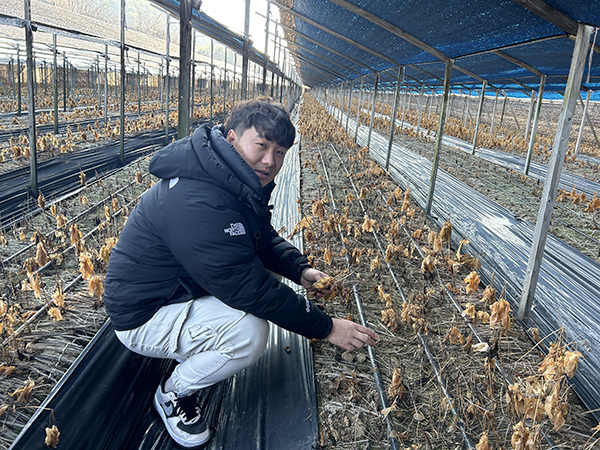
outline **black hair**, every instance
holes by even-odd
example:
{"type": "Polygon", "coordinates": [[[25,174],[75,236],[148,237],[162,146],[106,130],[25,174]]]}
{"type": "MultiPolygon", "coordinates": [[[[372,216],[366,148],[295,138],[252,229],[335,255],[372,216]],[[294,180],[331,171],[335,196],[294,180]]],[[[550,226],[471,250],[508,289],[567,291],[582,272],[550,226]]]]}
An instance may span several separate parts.
{"type": "Polygon", "coordinates": [[[232,128],[239,137],[247,129],[254,127],[259,134],[265,138],[278,144],[288,149],[293,145],[295,137],[295,128],[291,122],[289,114],[282,104],[276,102],[272,99],[268,97],[260,97],[250,100],[239,102],[233,107],[229,116],[225,124],[225,136],[232,128]]]}

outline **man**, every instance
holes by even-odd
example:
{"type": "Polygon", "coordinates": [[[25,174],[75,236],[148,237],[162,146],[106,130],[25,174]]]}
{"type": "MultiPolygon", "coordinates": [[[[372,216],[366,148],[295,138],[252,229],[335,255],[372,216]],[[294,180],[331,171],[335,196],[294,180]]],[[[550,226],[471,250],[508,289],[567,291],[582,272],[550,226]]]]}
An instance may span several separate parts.
{"type": "Polygon", "coordinates": [[[263,353],[266,345],[269,320],[284,328],[311,338],[325,339],[347,350],[353,350],[374,342],[376,332],[347,320],[333,319],[272,276],[274,272],[308,288],[327,275],[311,267],[306,258],[271,227],[268,200],[287,151],[294,142],[295,130],[284,108],[267,98],[238,103],[233,109],[225,127],[200,127],[190,136],[166,147],[151,159],[150,171],[161,180],[144,194],[130,216],[111,255],[105,283],[105,304],[118,338],[130,350],[146,356],[175,359],[179,362],[170,376],[162,381],[155,394],[154,404],[172,438],[184,448],[197,448],[209,441],[210,433],[196,400],[198,391],[227,378],[254,363],[263,353]]]}

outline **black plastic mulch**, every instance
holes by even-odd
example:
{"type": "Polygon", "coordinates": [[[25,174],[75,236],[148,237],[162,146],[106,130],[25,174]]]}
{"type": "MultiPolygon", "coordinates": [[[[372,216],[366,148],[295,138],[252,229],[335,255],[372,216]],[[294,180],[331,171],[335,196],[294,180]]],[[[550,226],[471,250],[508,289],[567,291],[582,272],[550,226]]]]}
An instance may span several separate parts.
{"type": "MultiPolygon", "coordinates": [[[[120,145],[118,141],[110,144],[60,155],[54,158],[38,163],[38,188],[43,194],[47,201],[77,189],[81,186],[80,179],[80,173],[86,173],[86,180],[92,180],[97,174],[101,176],[111,172],[123,166],[120,160],[120,145]]],[[[14,171],[0,175],[0,219],[4,228],[22,217],[25,213],[38,213],[37,195],[33,196],[29,191],[31,183],[30,167],[26,166],[14,171]]],[[[124,160],[127,164],[145,155],[156,151],[165,145],[165,130],[159,130],[141,134],[135,137],[126,139],[124,145],[124,160]]]]}

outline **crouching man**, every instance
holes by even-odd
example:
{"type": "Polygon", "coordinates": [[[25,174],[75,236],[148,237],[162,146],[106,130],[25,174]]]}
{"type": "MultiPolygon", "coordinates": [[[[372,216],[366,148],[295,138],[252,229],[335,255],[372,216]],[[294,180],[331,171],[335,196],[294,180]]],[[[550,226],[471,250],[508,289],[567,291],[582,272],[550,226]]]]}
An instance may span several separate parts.
{"type": "Polygon", "coordinates": [[[191,136],[170,144],[152,158],[149,171],[161,180],[144,194],[130,216],[110,257],[105,284],[105,304],[118,338],[130,350],[145,356],[178,360],[179,364],[157,387],[154,404],[172,438],[182,447],[199,448],[209,440],[210,432],[199,408],[196,393],[253,364],[265,352],[269,321],[309,338],[325,339],[349,351],[374,344],[375,332],[351,321],[332,318],[276,279],[270,272],[277,273],[307,288],[327,275],[311,267],[299,250],[279,236],[270,224],[269,198],[286,153],[295,140],[295,130],[285,109],[279,104],[265,98],[237,103],[224,126],[198,128],[191,136]]]}

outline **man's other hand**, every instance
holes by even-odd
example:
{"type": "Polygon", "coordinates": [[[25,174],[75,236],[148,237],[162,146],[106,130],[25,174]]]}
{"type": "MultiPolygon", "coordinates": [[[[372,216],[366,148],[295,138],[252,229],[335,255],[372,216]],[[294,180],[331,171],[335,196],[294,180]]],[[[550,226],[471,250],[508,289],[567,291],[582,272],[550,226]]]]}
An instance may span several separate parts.
{"type": "Polygon", "coordinates": [[[377,339],[377,334],[372,330],[349,320],[332,318],[333,324],[332,331],[326,339],[333,344],[341,347],[346,350],[351,351],[362,348],[365,344],[374,345],[374,340],[377,339]]]}

